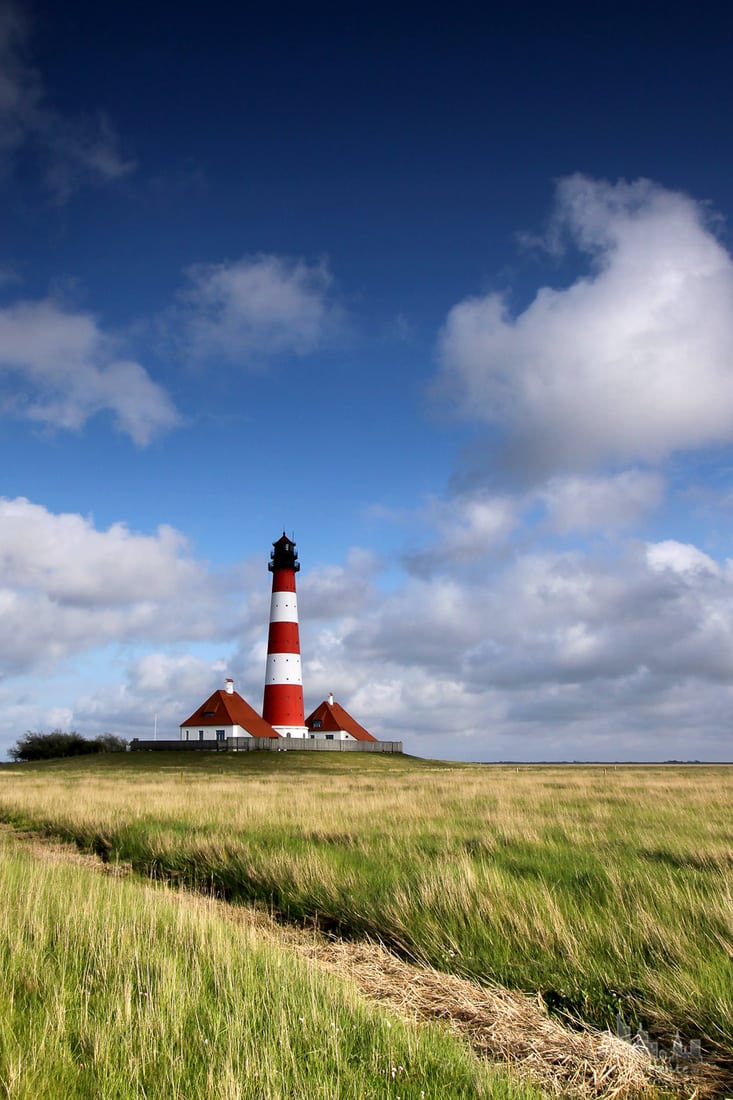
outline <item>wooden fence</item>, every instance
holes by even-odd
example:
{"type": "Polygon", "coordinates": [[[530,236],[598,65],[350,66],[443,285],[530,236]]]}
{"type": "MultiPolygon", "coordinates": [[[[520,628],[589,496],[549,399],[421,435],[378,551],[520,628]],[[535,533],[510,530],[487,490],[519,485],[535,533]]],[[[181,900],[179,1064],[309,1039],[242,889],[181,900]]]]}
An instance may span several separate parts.
{"type": "Polygon", "coordinates": [[[319,739],[308,739],[281,737],[277,738],[242,738],[229,738],[222,741],[148,740],[133,739],[129,744],[129,751],[199,751],[220,752],[275,751],[360,752],[383,753],[402,753],[404,744],[400,741],[342,741],[319,739]]]}

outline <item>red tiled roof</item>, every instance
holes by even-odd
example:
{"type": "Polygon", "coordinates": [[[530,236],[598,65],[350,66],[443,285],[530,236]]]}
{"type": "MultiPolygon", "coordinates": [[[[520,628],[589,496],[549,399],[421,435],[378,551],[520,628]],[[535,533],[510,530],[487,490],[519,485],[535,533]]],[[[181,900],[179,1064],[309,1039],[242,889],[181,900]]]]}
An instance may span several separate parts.
{"type": "Polygon", "coordinates": [[[345,731],[359,741],[374,741],[378,740],[356,721],[339,703],[324,701],[305,719],[305,724],[312,732],[314,720],[321,720],[320,730],[327,732],[345,731]]]}
{"type": "Polygon", "coordinates": [[[181,726],[198,726],[196,727],[239,725],[253,737],[277,737],[281,736],[236,692],[230,693],[220,688],[188,718],[181,726]]]}

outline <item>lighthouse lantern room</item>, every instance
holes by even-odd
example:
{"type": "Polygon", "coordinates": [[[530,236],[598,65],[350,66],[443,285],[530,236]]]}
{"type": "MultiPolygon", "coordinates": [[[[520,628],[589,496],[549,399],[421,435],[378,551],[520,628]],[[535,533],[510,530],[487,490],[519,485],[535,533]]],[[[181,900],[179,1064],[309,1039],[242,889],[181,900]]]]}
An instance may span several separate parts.
{"type": "Polygon", "coordinates": [[[309,731],[305,724],[295,575],[301,569],[294,541],[284,533],[273,545],[268,569],[273,574],[263,708],[263,717],[282,737],[309,738],[309,731]]]}

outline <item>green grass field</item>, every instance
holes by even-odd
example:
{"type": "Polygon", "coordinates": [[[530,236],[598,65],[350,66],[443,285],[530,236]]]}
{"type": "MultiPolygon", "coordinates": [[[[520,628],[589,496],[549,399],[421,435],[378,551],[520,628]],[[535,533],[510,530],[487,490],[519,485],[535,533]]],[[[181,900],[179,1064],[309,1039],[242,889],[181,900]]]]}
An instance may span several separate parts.
{"type": "Polygon", "coordinates": [[[320,973],[243,923],[228,922],[206,899],[182,898],[138,881],[101,876],[87,867],[43,860],[4,837],[0,841],[0,887],[4,901],[0,923],[0,999],[0,1087],[5,1097],[27,1099],[76,1097],[103,1100],[135,1098],[253,1100],[360,1098],[483,1097],[504,1100],[537,1100],[539,1093],[510,1081],[506,1072],[482,1062],[436,1026],[416,1026],[367,1004],[349,984],[320,973]]]}
{"type": "MultiPolygon", "coordinates": [[[[720,766],[505,766],[453,765],[396,757],[299,754],[180,755],[151,753],[0,767],[0,821],[68,840],[147,875],[234,901],[259,903],[286,921],[311,923],[344,937],[378,939],[405,957],[484,982],[540,994],[554,1012],[571,1014],[601,1028],[613,1023],[619,1007],[630,1024],[641,1024],[667,1042],[678,1028],[686,1038],[700,1037],[711,1058],[733,1057],[733,770],[720,766]]],[[[296,1082],[290,1091],[230,1092],[234,1095],[300,1096],[296,1082]]],[[[347,1091],[309,1095],[392,1095],[384,1092],[347,1091]]],[[[480,1086],[473,1082],[464,1095],[481,1095],[480,1086]]],[[[460,1085],[450,1091],[426,1095],[461,1096],[460,1085]]]]}

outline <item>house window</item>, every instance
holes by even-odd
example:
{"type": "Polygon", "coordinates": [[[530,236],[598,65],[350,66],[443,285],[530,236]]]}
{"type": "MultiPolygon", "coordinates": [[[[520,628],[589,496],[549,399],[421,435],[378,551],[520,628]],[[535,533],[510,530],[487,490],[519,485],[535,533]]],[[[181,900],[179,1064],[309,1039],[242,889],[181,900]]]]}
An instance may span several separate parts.
{"type": "Polygon", "coordinates": [[[186,729],[185,734],[185,738],[188,742],[189,738],[189,731],[190,730],[186,729]]]}
{"type": "Polygon", "coordinates": [[[216,737],[217,741],[225,741],[225,730],[221,729],[222,730],[216,730],[216,737]]]}
{"type": "Polygon", "coordinates": [[[204,730],[199,729],[199,741],[203,741],[204,737],[204,730]]]}
{"type": "Polygon", "coordinates": [[[328,734],[328,732],[325,736],[325,739],[328,740],[332,740],[334,739],[334,735],[332,734],[328,734]]]}
{"type": "Polygon", "coordinates": [[[318,719],[314,719],[312,723],[312,728],[315,729],[321,729],[322,727],[322,720],[318,719]]]}

